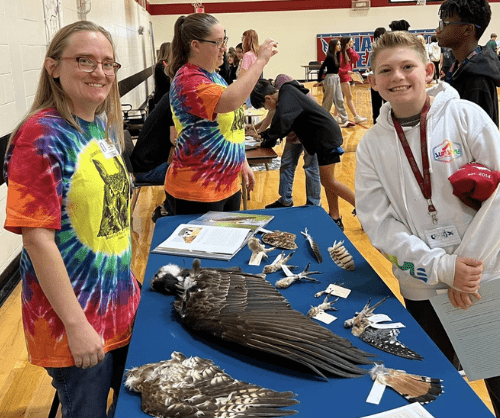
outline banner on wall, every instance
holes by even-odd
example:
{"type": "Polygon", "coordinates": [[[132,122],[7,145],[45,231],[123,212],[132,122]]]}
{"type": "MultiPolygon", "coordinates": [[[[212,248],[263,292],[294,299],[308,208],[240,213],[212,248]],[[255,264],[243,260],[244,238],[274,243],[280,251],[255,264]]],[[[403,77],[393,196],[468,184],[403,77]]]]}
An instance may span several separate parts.
{"type": "MultiPolygon", "coordinates": [[[[319,62],[323,62],[326,56],[329,41],[332,39],[336,39],[340,40],[343,36],[348,36],[352,38],[354,42],[354,46],[353,47],[360,56],[359,60],[355,63],[353,63],[353,68],[360,70],[367,70],[370,65],[371,46],[373,41],[373,32],[353,32],[351,33],[342,33],[320,34],[317,35],[317,59],[319,62]]],[[[431,36],[435,34],[435,29],[429,29],[427,30],[410,30],[411,33],[423,35],[429,45],[431,36]]]]}

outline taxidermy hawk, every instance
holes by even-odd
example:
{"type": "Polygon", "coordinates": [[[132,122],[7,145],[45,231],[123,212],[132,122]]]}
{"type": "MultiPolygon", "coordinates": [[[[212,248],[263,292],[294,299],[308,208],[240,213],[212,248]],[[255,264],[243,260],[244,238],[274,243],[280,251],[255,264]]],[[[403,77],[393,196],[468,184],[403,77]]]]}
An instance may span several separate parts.
{"type": "Polygon", "coordinates": [[[292,308],[290,304],[274,286],[266,280],[264,274],[246,274],[237,267],[231,268],[201,268],[200,260],[194,259],[192,269],[184,269],[172,264],[161,267],[151,282],[152,289],[160,293],[177,295],[174,306],[186,327],[195,331],[204,332],[219,338],[272,354],[281,356],[307,366],[319,375],[326,379],[325,372],[341,377],[358,377],[368,372],[356,365],[373,363],[370,359],[371,355],[353,346],[350,341],[337,335],[292,308]]]}
{"type": "Polygon", "coordinates": [[[179,352],[173,352],[170,360],[147,364],[127,371],[125,385],[130,390],[141,393],[142,403],[141,407],[144,412],[155,417],[222,417],[278,417],[295,415],[298,411],[281,408],[298,404],[294,392],[278,392],[232,378],[218,367],[210,360],[197,357],[188,358],[179,352]]]}

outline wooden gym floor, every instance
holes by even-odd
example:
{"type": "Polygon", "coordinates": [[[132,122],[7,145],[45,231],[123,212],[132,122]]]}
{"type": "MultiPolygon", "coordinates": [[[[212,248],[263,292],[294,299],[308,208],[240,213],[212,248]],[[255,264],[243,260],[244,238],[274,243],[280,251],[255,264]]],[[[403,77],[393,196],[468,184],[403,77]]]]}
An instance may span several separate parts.
{"type": "MultiPolygon", "coordinates": [[[[0,417],[5,418],[29,417],[34,418],[47,418],[54,394],[50,379],[44,369],[31,365],[28,361],[23,332],[21,315],[20,284],[0,309],[0,417]]],[[[153,209],[163,201],[164,193],[161,187],[148,187],[141,191],[132,219],[133,258],[132,267],[138,279],[142,282],[144,277],[154,226],[150,219],[153,209]]],[[[368,117],[368,121],[352,128],[342,129],[344,138],[343,148],[346,151],[335,171],[337,178],[354,191],[355,155],[356,147],[364,133],[372,124],[369,86],[357,85],[352,88],[356,109],[360,115],[368,117]]],[[[357,219],[351,215],[352,206],[340,199],[340,209],[345,227],[346,235],[391,289],[397,297],[401,298],[397,281],[393,277],[390,263],[373,248],[357,219]]],[[[261,209],[278,198],[279,170],[255,172],[257,185],[248,202],[248,209],[261,209]]],[[[294,204],[297,206],[305,204],[305,177],[299,161],[293,189],[294,204]]],[[[479,381],[470,384],[491,410],[491,404],[483,382],[479,381]]],[[[312,88],[313,82],[307,84],[320,104],[322,100],[322,93],[320,89],[312,88]]],[[[322,196],[323,208],[328,209],[324,190],[322,196]]],[[[275,148],[279,155],[282,151],[282,144],[275,148]]]]}

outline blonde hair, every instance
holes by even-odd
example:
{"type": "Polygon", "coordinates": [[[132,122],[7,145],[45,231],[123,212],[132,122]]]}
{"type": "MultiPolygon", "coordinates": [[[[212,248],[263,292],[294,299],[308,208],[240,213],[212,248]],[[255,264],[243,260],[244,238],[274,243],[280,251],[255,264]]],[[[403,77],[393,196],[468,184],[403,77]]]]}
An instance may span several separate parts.
{"type": "Polygon", "coordinates": [[[428,56],[426,48],[416,35],[406,31],[396,31],[392,32],[387,32],[378,38],[377,41],[372,44],[371,63],[373,70],[376,66],[377,55],[381,52],[389,48],[406,47],[416,52],[425,65],[429,62],[428,56]]]}
{"type": "Polygon", "coordinates": [[[255,30],[251,29],[246,31],[243,34],[243,39],[242,43],[243,49],[243,53],[245,53],[249,51],[253,51],[258,56],[259,46],[258,36],[255,30]]]}
{"type": "MultiPolygon", "coordinates": [[[[76,129],[81,132],[81,128],[73,113],[71,100],[62,87],[59,81],[50,75],[44,67],[41,72],[37,89],[33,103],[28,113],[17,126],[11,134],[7,147],[7,151],[13,138],[24,123],[35,114],[42,110],[50,108],[55,108],[63,119],[76,129]]],[[[115,75],[110,92],[104,101],[97,107],[96,114],[106,113],[107,122],[107,140],[111,142],[110,138],[114,135],[121,149],[124,150],[123,122],[117,78],[115,75]]],[[[45,58],[51,58],[58,62],[69,44],[69,39],[73,34],[81,31],[100,32],[107,38],[111,45],[113,50],[113,56],[115,56],[115,50],[110,33],[100,26],[88,21],[78,21],[62,28],[56,33],[47,50],[45,58]]]]}

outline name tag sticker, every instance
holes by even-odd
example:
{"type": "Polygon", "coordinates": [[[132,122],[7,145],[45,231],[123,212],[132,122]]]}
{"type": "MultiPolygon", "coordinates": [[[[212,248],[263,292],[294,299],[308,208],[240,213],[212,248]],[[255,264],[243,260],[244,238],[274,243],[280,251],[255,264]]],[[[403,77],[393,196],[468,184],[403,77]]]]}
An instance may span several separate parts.
{"type": "Polygon", "coordinates": [[[100,148],[106,159],[109,159],[115,157],[119,155],[118,151],[114,145],[107,142],[108,141],[102,140],[97,140],[98,144],[100,148]]]}
{"type": "Polygon", "coordinates": [[[425,233],[429,247],[432,248],[441,247],[445,247],[453,245],[460,244],[461,239],[455,226],[453,225],[449,225],[445,226],[441,226],[431,229],[425,230],[425,233]]]}

